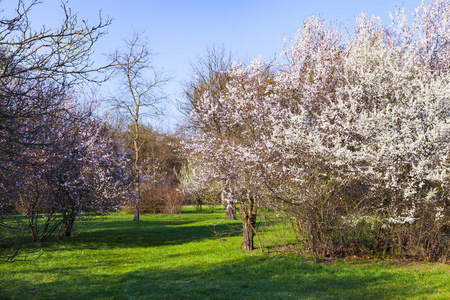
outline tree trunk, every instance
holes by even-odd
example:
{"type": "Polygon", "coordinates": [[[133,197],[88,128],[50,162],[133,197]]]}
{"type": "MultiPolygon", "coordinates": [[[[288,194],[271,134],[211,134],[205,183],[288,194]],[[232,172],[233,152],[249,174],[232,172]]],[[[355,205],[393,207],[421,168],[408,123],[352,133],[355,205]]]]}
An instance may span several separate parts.
{"type": "Polygon", "coordinates": [[[73,226],[73,222],[71,221],[69,221],[68,225],[67,223],[64,231],[64,236],[71,236],[73,226]]]}
{"type": "Polygon", "coordinates": [[[135,137],[134,141],[135,159],[136,182],[137,195],[136,196],[134,210],[134,221],[139,221],[139,220],[140,214],[139,216],[141,194],[140,181],[140,173],[139,162],[140,158],[139,139],[139,124],[137,118],[135,121],[135,137]]]}
{"type": "MultiPolygon", "coordinates": [[[[133,221],[139,221],[140,213],[139,215],[140,206],[139,208],[140,200],[139,196],[137,196],[135,201],[134,212],[134,217],[133,221]]],[[[138,195],[140,192],[140,188],[138,184],[138,193],[137,191],[138,195]]]]}
{"type": "MultiPolygon", "coordinates": [[[[72,212],[66,213],[64,213],[63,220],[64,231],[63,232],[63,236],[67,236],[65,237],[71,236],[73,228],[73,227],[76,217],[77,214],[73,211],[72,212]]],[[[57,237],[57,241],[59,238],[61,237],[57,237]]]]}
{"type": "Polygon", "coordinates": [[[240,213],[243,224],[243,240],[241,248],[249,251],[254,249],[253,242],[255,231],[256,222],[257,214],[257,205],[256,201],[255,196],[248,194],[245,202],[243,201],[241,202],[240,213]]]}

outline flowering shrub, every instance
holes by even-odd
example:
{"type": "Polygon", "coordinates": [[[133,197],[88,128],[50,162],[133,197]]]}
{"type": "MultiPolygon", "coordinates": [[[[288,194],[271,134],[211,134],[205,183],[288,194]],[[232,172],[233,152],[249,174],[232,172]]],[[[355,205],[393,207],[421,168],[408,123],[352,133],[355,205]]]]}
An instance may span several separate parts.
{"type": "MultiPolygon", "coordinates": [[[[417,9],[413,23],[408,26],[406,15],[399,10],[390,27],[384,27],[374,18],[368,18],[364,14],[358,19],[355,31],[349,42],[335,41],[339,36],[334,30],[325,28],[322,22],[311,18],[300,33],[301,37],[293,43],[290,58],[291,63],[282,75],[284,85],[289,92],[292,86],[300,86],[301,94],[297,96],[301,102],[299,109],[287,112],[288,126],[279,126],[275,140],[288,155],[314,158],[322,163],[328,174],[327,180],[333,179],[343,187],[350,178],[369,183],[370,191],[359,198],[361,205],[367,208],[364,213],[380,215],[385,226],[391,228],[392,250],[398,253],[430,259],[436,259],[445,253],[445,245],[448,241],[448,214],[441,213],[448,210],[448,189],[450,81],[448,69],[449,61],[443,54],[449,52],[448,17],[450,6],[447,1],[436,1],[430,4],[423,4],[417,9]],[[321,47],[311,48],[314,39],[321,47]]],[[[311,175],[302,163],[295,163],[287,168],[296,170],[291,179],[297,181],[308,180],[311,175]]]]}

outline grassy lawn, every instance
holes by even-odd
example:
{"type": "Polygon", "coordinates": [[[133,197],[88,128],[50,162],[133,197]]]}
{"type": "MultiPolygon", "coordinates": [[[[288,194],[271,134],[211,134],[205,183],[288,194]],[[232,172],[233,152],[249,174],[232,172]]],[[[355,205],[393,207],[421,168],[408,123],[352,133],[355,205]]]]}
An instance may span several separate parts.
{"type": "Polygon", "coordinates": [[[238,221],[228,222],[224,220],[225,211],[216,209],[215,213],[190,211],[176,215],[143,215],[140,222],[132,222],[132,215],[116,214],[96,218],[88,222],[76,224],[77,236],[52,245],[47,245],[41,257],[31,261],[0,264],[0,299],[450,299],[450,265],[374,261],[370,262],[338,260],[328,264],[313,264],[295,255],[262,255],[260,251],[249,253],[239,250],[241,240],[238,232],[229,226],[240,226],[238,221]],[[218,236],[213,232],[235,232],[225,236],[218,236]]]}

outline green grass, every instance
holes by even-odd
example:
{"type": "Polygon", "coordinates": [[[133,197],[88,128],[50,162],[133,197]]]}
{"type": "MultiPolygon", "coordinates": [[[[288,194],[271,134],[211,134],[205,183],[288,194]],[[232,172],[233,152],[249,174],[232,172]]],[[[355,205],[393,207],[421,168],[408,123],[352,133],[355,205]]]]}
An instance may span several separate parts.
{"type": "Polygon", "coordinates": [[[450,265],[412,264],[377,261],[370,262],[337,260],[326,264],[313,264],[296,255],[267,254],[263,256],[259,250],[250,253],[239,250],[241,239],[237,230],[240,221],[228,222],[224,220],[224,211],[216,209],[215,213],[188,211],[178,215],[143,215],[140,222],[132,222],[132,215],[114,214],[103,218],[98,217],[88,222],[76,224],[77,236],[55,244],[47,245],[41,257],[31,261],[0,264],[0,299],[450,299],[450,265]],[[212,231],[232,234],[219,236],[212,231]]]}

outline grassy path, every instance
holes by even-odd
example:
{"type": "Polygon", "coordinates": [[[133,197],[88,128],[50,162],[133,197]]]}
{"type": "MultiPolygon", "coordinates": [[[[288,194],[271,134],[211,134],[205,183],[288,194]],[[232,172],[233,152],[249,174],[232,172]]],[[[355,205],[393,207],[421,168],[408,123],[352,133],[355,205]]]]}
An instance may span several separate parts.
{"type": "MultiPolygon", "coordinates": [[[[213,234],[211,228],[223,232],[229,230],[222,211],[215,213],[185,213],[177,215],[156,215],[142,216],[142,222],[131,222],[132,215],[116,214],[77,224],[77,236],[46,248],[44,253],[38,260],[0,264],[0,299],[450,299],[450,265],[401,264],[385,262],[352,262],[338,261],[331,264],[311,264],[295,256],[273,255],[262,255],[258,252],[248,253],[239,250],[240,240],[239,234],[218,238],[213,234]]],[[[230,224],[239,225],[238,221],[230,224]]]]}

